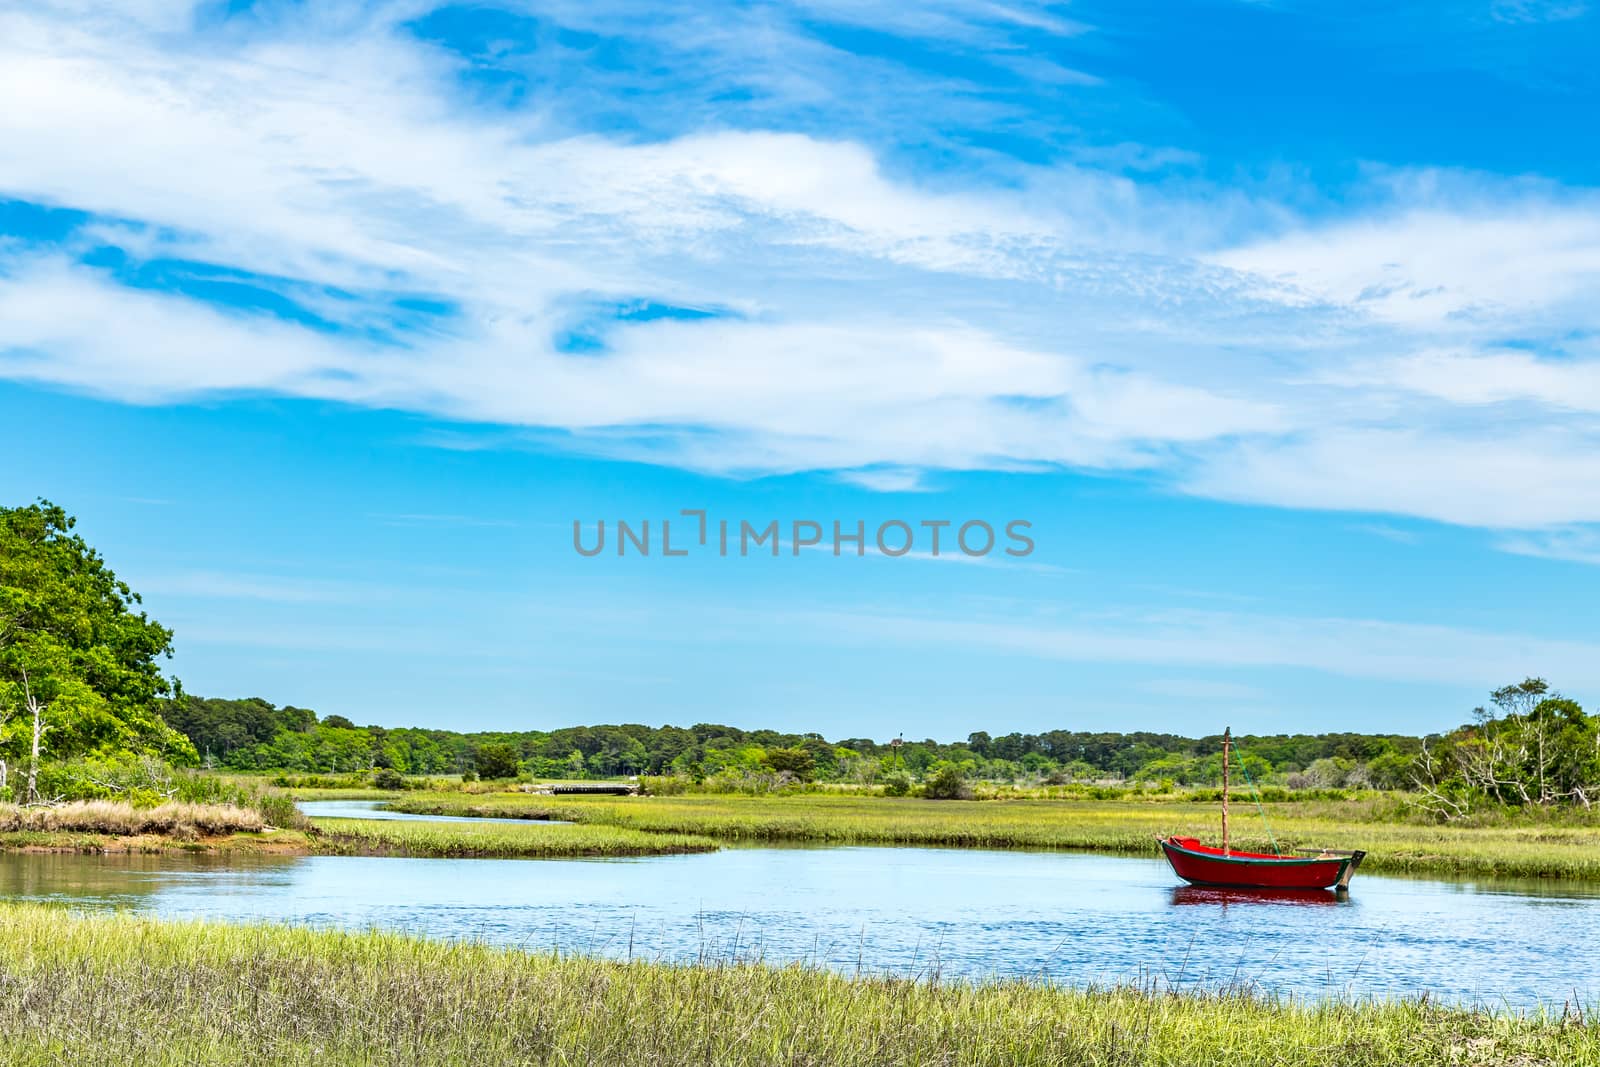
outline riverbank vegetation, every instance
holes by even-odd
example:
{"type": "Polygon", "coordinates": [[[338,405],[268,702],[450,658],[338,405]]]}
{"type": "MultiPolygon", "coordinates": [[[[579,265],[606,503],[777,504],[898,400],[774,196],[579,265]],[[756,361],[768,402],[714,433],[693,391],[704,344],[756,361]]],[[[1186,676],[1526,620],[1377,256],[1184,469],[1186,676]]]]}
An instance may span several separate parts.
{"type": "Polygon", "coordinates": [[[59,805],[29,808],[0,803],[0,833],[35,832],[82,832],[115,835],[160,834],[191,836],[264,831],[268,826],[260,811],[231,805],[209,804],[169,803],[147,808],[111,801],[79,801],[59,805]]]}
{"type": "Polygon", "coordinates": [[[311,851],[321,854],[382,855],[446,858],[562,858],[646,856],[716,851],[719,843],[707,837],[673,832],[650,832],[608,825],[572,825],[436,822],[337,819],[315,820],[318,833],[311,838],[311,851]]]}
{"type": "Polygon", "coordinates": [[[563,858],[640,856],[714,851],[719,843],[703,836],[598,825],[419,822],[348,819],[308,820],[297,816],[295,827],[272,828],[257,809],[227,805],[165,804],[147,809],[116,801],[87,801],[35,807],[0,805],[0,850],[92,853],[185,851],[226,854],[255,853],[433,857],[563,858]]]}
{"type": "MultiPolygon", "coordinates": [[[[1174,796],[1111,800],[1026,800],[967,803],[806,793],[787,797],[708,796],[700,795],[633,798],[545,797],[522,794],[396,793],[387,806],[412,813],[541,819],[554,818],[660,833],[690,833],[732,842],[802,842],[842,845],[930,845],[993,848],[1074,849],[1155,856],[1154,838],[1176,833],[1215,838],[1219,829],[1217,809],[1174,796]]],[[[1508,819],[1469,826],[1428,822],[1396,797],[1374,795],[1364,800],[1266,804],[1264,823],[1251,807],[1235,807],[1234,840],[1236,847],[1266,851],[1304,847],[1360,848],[1369,851],[1362,870],[1422,874],[1600,879],[1600,818],[1584,816],[1508,819]]]]}
{"type": "Polygon", "coordinates": [[[1541,1064],[1553,1067],[1600,1062],[1600,1026],[1574,1011],[1527,1015],[1453,1009],[1430,1003],[1267,1002],[1244,994],[1174,995],[1130,988],[1079,990],[1028,982],[973,984],[846,976],[809,969],[735,965],[683,966],[525,953],[372,932],[172,923],[124,915],[83,916],[47,907],[2,904],[0,918],[8,965],[0,973],[0,1032],[6,1033],[7,1061],[22,1067],[53,1065],[171,1067],[196,1063],[307,1066],[329,1063],[464,1065],[578,1063],[653,1065],[861,1065],[990,1064],[1092,1067],[1248,1067],[1295,1063],[1307,1067],[1541,1064]]]}

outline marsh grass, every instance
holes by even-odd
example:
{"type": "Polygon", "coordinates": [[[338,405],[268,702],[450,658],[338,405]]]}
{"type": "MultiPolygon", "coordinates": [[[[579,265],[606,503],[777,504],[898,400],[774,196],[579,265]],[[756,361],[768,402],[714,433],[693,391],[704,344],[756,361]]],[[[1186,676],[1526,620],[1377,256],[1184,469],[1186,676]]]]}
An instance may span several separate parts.
{"type": "MultiPolygon", "coordinates": [[[[1035,800],[965,802],[808,794],[791,797],[707,795],[630,798],[553,798],[522,795],[407,794],[390,803],[395,810],[422,813],[560,819],[646,831],[699,834],[723,840],[1087,850],[1155,856],[1154,838],[1175,833],[1218,838],[1220,817],[1214,808],[1177,799],[1035,800]]],[[[1480,876],[1551,877],[1600,880],[1600,825],[1576,818],[1563,822],[1508,821],[1491,825],[1437,825],[1405,820],[1394,799],[1376,796],[1369,799],[1268,804],[1265,810],[1278,843],[1285,851],[1299,846],[1367,849],[1363,871],[1480,876]]],[[[1235,804],[1235,846],[1270,851],[1271,844],[1252,806],[1235,804]]]]}
{"type": "Polygon", "coordinates": [[[1600,1028],[1575,1014],[1519,1015],[1450,1009],[1426,1003],[1271,1002],[1240,994],[1176,995],[1122,988],[1079,990],[1026,982],[959,984],[847,976],[796,967],[683,966],[537,954],[427,941],[390,933],[166,922],[124,915],[83,916],[43,906],[0,904],[0,1027],[8,1064],[163,1067],[246,1064],[291,1067],[332,1064],[524,1065],[552,1064],[864,1067],[874,1065],[970,1064],[1201,1067],[1453,1065],[1573,1065],[1600,1062],[1600,1028]]]}
{"type": "Polygon", "coordinates": [[[446,857],[558,858],[563,857],[620,857],[716,851],[718,843],[707,837],[668,832],[654,833],[603,825],[575,825],[439,823],[351,819],[313,819],[317,832],[311,839],[313,851],[326,854],[446,857]]]}
{"type": "Polygon", "coordinates": [[[86,833],[119,836],[154,834],[181,837],[263,831],[268,826],[261,810],[225,804],[168,803],[153,807],[140,808],[121,801],[97,800],[76,802],[44,807],[22,807],[0,803],[0,833],[86,833]]]}

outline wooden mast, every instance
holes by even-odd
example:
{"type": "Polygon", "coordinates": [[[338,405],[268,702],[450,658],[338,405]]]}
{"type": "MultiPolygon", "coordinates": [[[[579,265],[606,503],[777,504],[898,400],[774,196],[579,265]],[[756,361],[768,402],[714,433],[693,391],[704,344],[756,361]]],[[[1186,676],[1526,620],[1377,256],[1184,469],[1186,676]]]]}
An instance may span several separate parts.
{"type": "Polygon", "coordinates": [[[1223,750],[1222,805],[1222,844],[1224,856],[1231,855],[1229,832],[1229,798],[1231,728],[1225,728],[1222,745],[1223,750]]]}

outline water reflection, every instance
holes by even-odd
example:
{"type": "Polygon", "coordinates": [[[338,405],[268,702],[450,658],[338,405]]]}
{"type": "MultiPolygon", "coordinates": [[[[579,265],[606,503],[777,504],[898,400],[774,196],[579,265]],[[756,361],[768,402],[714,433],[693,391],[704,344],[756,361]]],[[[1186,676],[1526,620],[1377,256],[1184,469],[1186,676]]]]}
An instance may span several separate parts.
{"type": "Polygon", "coordinates": [[[118,907],[152,903],[182,883],[204,886],[207,893],[255,895],[268,886],[290,887],[299,857],[126,854],[95,856],[43,853],[0,856],[0,898],[67,901],[79,905],[118,907]]]}
{"type": "Polygon", "coordinates": [[[1216,905],[1224,907],[1232,905],[1255,906],[1263,905],[1320,906],[1335,905],[1348,900],[1348,893],[1327,889],[1260,889],[1183,885],[1172,889],[1171,902],[1175,905],[1216,905]]]}
{"type": "Polygon", "coordinates": [[[312,818],[333,819],[357,819],[383,821],[404,821],[526,824],[530,822],[569,825],[567,820],[503,818],[408,813],[388,810],[382,807],[385,801],[334,800],[330,801],[303,801],[296,804],[302,813],[312,818]]]}

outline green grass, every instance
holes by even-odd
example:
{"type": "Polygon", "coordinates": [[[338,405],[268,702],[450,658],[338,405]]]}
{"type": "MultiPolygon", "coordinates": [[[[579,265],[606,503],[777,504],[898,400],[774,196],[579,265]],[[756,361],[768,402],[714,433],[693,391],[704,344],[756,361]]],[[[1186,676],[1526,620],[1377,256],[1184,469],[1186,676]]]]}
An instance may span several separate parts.
{"type": "MultiPolygon", "coordinates": [[[[425,813],[558,818],[652,832],[693,833],[730,841],[772,841],[844,844],[920,844],[991,848],[1071,849],[1155,855],[1154,837],[1178,832],[1213,839],[1220,837],[1218,808],[1181,799],[1037,800],[963,802],[804,794],[792,797],[690,796],[630,798],[553,798],[513,794],[478,796],[441,793],[403,795],[389,805],[397,810],[425,813]]],[[[1600,823],[1507,823],[1503,825],[1457,826],[1398,821],[1404,815],[1393,798],[1379,796],[1366,800],[1267,804],[1268,817],[1280,847],[1361,848],[1369,853],[1362,870],[1422,874],[1541,877],[1600,880],[1600,823]]],[[[1254,806],[1234,805],[1235,844],[1240,848],[1271,850],[1254,806]]]]}
{"type": "Polygon", "coordinates": [[[585,825],[437,823],[347,819],[313,819],[319,833],[311,838],[311,851],[322,854],[355,855],[397,855],[423,857],[491,857],[514,858],[618,857],[715,851],[719,844],[706,837],[675,833],[648,833],[632,829],[598,825],[585,825]]]}
{"type": "Polygon", "coordinates": [[[380,933],[166,922],[124,915],[82,916],[43,906],[0,904],[0,1032],[5,1034],[5,1062],[19,1067],[245,1065],[292,1067],[353,1064],[505,1065],[554,1064],[862,1067],[884,1065],[1074,1065],[1078,1067],[1180,1067],[1526,1065],[1557,1066],[1600,1063],[1600,1025],[1568,1018],[1463,1011],[1414,1002],[1376,1004],[1268,1002],[1240,995],[1174,996],[1123,988],[1084,991],[1024,982],[971,985],[849,978],[815,970],[750,966],[695,967],[522,953],[380,933]]]}

